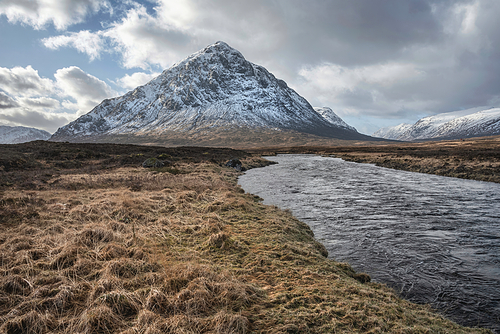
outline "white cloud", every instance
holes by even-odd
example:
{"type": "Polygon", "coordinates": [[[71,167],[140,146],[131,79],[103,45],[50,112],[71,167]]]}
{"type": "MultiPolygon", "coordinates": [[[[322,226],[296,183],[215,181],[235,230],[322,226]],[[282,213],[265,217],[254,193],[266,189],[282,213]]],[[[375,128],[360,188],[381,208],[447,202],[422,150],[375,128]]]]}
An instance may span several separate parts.
{"type": "Polygon", "coordinates": [[[83,22],[86,17],[90,14],[95,13],[102,9],[106,9],[110,10],[111,7],[108,1],[102,0],[2,0],[0,3],[0,13],[6,16],[11,23],[22,23],[31,26],[36,29],[43,29],[48,23],[53,23],[57,30],[64,30],[69,26],[74,24],[83,22]]]}
{"type": "Polygon", "coordinates": [[[50,110],[54,110],[60,107],[60,103],[58,100],[51,98],[46,97],[32,98],[28,98],[24,97],[22,98],[18,98],[18,101],[20,105],[31,109],[37,109],[46,110],[44,109],[50,110]]]}
{"type": "Polygon", "coordinates": [[[6,109],[15,108],[19,106],[17,102],[12,98],[8,95],[0,91],[0,110],[2,109],[6,109]]]}
{"type": "Polygon", "coordinates": [[[120,21],[112,24],[111,27],[103,32],[102,36],[109,39],[111,44],[120,52],[123,60],[123,66],[127,68],[135,68],[148,69],[151,64],[162,66],[164,68],[179,60],[179,52],[183,45],[187,44],[191,38],[187,34],[177,29],[173,26],[157,17],[148,14],[146,8],[142,6],[138,6],[129,10],[126,16],[120,21]]]}
{"type": "Polygon", "coordinates": [[[2,67],[0,67],[0,89],[4,90],[7,93],[14,96],[40,96],[49,94],[54,90],[53,83],[50,79],[42,78],[39,76],[38,71],[33,69],[30,65],[26,67],[15,67],[11,69],[2,67]]]}
{"type": "Polygon", "coordinates": [[[123,88],[127,90],[135,89],[136,87],[141,86],[147,83],[151,80],[161,74],[157,72],[153,73],[136,72],[131,75],[126,74],[125,76],[121,78],[116,81],[116,84],[123,88]]]}
{"type": "MultiPolygon", "coordinates": [[[[75,100],[78,107],[78,114],[81,115],[88,112],[103,100],[110,97],[117,95],[117,93],[103,81],[94,76],[86,73],[76,66],[60,69],[54,75],[57,81],[58,87],[63,91],[65,96],[69,96],[75,100]]],[[[73,109],[75,107],[63,102],[63,105],[69,106],[73,109]]]]}
{"type": "Polygon", "coordinates": [[[101,31],[91,32],[69,33],[44,39],[43,44],[49,48],[72,47],[81,52],[88,54],[91,60],[99,57],[103,52],[118,53],[121,57],[123,67],[147,70],[155,65],[166,69],[192,52],[222,39],[237,48],[244,46],[252,50],[252,45],[261,51],[255,54],[261,55],[263,50],[280,48],[282,41],[287,39],[285,35],[285,26],[282,21],[276,14],[280,6],[273,5],[269,8],[263,4],[256,6],[252,3],[224,1],[218,4],[210,4],[204,1],[192,0],[179,0],[175,1],[157,0],[153,13],[139,3],[131,1],[126,4],[130,6],[119,20],[108,24],[101,31]]]}
{"type": "Polygon", "coordinates": [[[319,87],[323,87],[329,90],[352,90],[362,85],[378,85],[387,87],[420,77],[422,73],[418,70],[414,64],[406,63],[391,63],[349,68],[334,64],[326,63],[315,67],[304,67],[299,71],[299,75],[303,77],[308,81],[319,87]]]}
{"type": "Polygon", "coordinates": [[[0,68],[0,122],[7,125],[31,126],[53,132],[59,127],[73,120],[78,116],[89,111],[104,99],[116,95],[116,92],[103,81],[74,66],[60,69],[54,74],[56,81],[40,77],[37,71],[30,66],[24,68],[20,67],[8,68],[0,68]]]}
{"type": "MultiPolygon", "coordinates": [[[[124,68],[137,68],[143,71],[117,79],[114,83],[125,89],[131,89],[146,82],[151,77],[146,72],[168,67],[195,51],[218,40],[223,40],[242,52],[248,60],[264,66],[303,95],[313,104],[321,103],[333,107],[337,106],[339,114],[353,114],[387,118],[447,111],[487,104],[491,101],[499,101],[500,67],[500,22],[497,15],[500,9],[500,2],[496,0],[420,1],[367,1],[363,0],[343,1],[260,0],[250,1],[158,0],[113,2],[113,8],[104,1],[90,0],[0,0],[0,15],[4,14],[13,22],[19,22],[39,28],[52,23],[60,29],[76,22],[84,22],[92,13],[115,10],[116,15],[110,16],[110,22],[103,22],[98,31],[67,32],[43,40],[44,45],[51,49],[69,47],[87,55],[93,61],[105,53],[114,53],[124,68]],[[48,14],[46,9],[57,3],[64,4],[48,14]]],[[[63,108],[85,112],[95,103],[108,94],[83,96],[83,93],[67,89],[58,97],[63,108]]],[[[11,106],[11,100],[5,100],[2,105],[11,106]]],[[[39,89],[32,88],[31,95],[39,89]]],[[[95,82],[98,87],[104,82],[95,82]]]]}
{"type": "Polygon", "coordinates": [[[84,30],[77,33],[73,32],[66,35],[63,35],[46,38],[42,40],[43,45],[50,49],[55,50],[61,47],[71,47],[75,48],[79,52],[87,54],[91,60],[93,60],[100,57],[101,52],[104,50],[104,41],[99,33],[92,33],[88,30],[84,30]]]}
{"type": "Polygon", "coordinates": [[[390,63],[351,68],[329,63],[324,63],[318,66],[302,68],[299,73],[303,80],[299,85],[299,89],[307,94],[316,96],[316,103],[331,106],[342,115],[357,114],[361,111],[375,114],[383,110],[385,115],[405,113],[407,109],[424,106],[421,102],[413,100],[410,95],[406,100],[404,95],[398,97],[390,96],[392,91],[397,90],[420,81],[424,78],[425,73],[417,69],[415,65],[410,63],[390,63]]]}
{"type": "Polygon", "coordinates": [[[53,134],[59,127],[63,126],[77,118],[75,114],[64,113],[46,112],[31,110],[22,108],[18,108],[8,111],[0,112],[0,121],[3,125],[32,127],[45,130],[53,134]]]}

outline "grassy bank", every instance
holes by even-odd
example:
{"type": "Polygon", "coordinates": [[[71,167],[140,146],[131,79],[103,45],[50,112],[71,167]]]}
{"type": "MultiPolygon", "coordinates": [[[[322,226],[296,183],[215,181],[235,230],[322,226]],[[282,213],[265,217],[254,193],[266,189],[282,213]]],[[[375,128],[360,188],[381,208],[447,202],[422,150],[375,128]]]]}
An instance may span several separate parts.
{"type": "Polygon", "coordinates": [[[402,170],[483,181],[500,183],[500,136],[493,137],[471,138],[464,140],[454,140],[434,142],[388,144],[380,145],[357,145],[332,147],[316,146],[285,148],[252,149],[251,152],[262,154],[293,153],[307,153],[329,155],[341,158],[347,161],[376,164],[378,166],[402,170]]]}
{"type": "Polygon", "coordinates": [[[308,226],[276,207],[262,205],[257,197],[245,193],[236,184],[238,172],[222,165],[230,158],[237,157],[248,167],[263,165],[264,161],[243,152],[226,149],[144,147],[36,142],[29,144],[1,146],[0,175],[0,332],[9,333],[361,333],[486,333],[486,330],[465,328],[448,321],[424,306],[412,304],[397,297],[393,291],[380,284],[370,282],[367,275],[355,272],[346,264],[327,259],[325,248],[315,240],[308,226]],[[139,165],[147,158],[161,158],[167,165],[157,168],[144,168],[139,165]]]}

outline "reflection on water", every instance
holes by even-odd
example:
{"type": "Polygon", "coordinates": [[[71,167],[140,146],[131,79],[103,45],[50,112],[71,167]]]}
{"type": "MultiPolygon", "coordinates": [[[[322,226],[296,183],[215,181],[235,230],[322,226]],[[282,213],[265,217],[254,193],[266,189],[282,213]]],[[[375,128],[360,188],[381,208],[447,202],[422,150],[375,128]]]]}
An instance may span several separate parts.
{"type": "Polygon", "coordinates": [[[386,283],[410,301],[429,304],[463,325],[487,327],[500,332],[500,184],[443,177],[432,175],[392,170],[371,165],[346,162],[339,159],[307,155],[279,155],[268,159],[280,163],[265,168],[253,169],[240,177],[239,182],[246,191],[262,197],[265,204],[272,204],[291,210],[295,216],[308,224],[335,260],[349,262],[356,271],[369,273],[374,281],[386,283]]]}

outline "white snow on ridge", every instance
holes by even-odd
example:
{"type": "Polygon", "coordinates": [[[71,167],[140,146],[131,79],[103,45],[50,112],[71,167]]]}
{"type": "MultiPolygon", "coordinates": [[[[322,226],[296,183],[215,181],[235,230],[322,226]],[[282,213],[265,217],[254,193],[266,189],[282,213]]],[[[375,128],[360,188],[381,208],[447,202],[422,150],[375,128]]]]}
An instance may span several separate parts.
{"type": "Polygon", "coordinates": [[[338,127],[344,128],[353,131],[358,131],[353,127],[351,126],[346,123],[338,116],[333,112],[331,108],[327,107],[314,107],[314,110],[330,123],[338,127]]]}
{"type": "Polygon", "coordinates": [[[488,109],[480,108],[471,109],[425,117],[408,127],[399,125],[391,128],[380,129],[374,135],[382,138],[409,141],[441,138],[446,139],[455,139],[468,137],[496,135],[500,134],[500,108],[492,108],[488,109]]]}
{"type": "Polygon", "coordinates": [[[160,134],[166,131],[200,131],[217,127],[237,127],[290,129],[312,133],[317,130],[324,134],[339,132],[345,136],[362,136],[353,128],[346,124],[331,111],[331,119],[326,119],[313,109],[310,104],[283,81],[276,78],[263,67],[247,61],[240,53],[223,42],[217,42],[175,64],[160,75],[146,84],[135,89],[122,96],[104,101],[90,112],[55,132],[51,140],[69,140],[79,137],[116,134],[160,134]]]}
{"type": "Polygon", "coordinates": [[[8,126],[0,126],[0,144],[14,144],[28,142],[36,140],[46,140],[50,138],[51,134],[46,131],[34,128],[18,126],[14,127],[8,126]]]}
{"type": "Polygon", "coordinates": [[[402,123],[398,125],[393,127],[388,127],[382,128],[373,133],[372,136],[387,139],[393,140],[397,140],[400,135],[411,127],[413,125],[406,123],[402,123]]]}

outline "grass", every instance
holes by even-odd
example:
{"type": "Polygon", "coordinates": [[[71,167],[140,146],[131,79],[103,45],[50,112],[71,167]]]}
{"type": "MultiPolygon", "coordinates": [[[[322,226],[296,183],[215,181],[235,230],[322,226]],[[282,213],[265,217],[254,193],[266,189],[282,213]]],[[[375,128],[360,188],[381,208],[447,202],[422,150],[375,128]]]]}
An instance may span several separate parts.
{"type": "Polygon", "coordinates": [[[251,152],[270,155],[280,153],[304,153],[319,154],[338,157],[348,161],[363,163],[370,163],[389,168],[445,176],[500,183],[500,136],[471,138],[463,140],[452,140],[432,142],[408,143],[370,145],[366,144],[345,146],[309,146],[281,148],[251,149],[251,152]]]}
{"type": "MultiPolygon", "coordinates": [[[[134,162],[123,162],[120,146],[95,145],[79,167],[57,170],[61,157],[34,156],[30,167],[0,172],[4,182],[0,187],[0,332],[7,333],[394,333],[484,333],[488,331],[461,327],[434,312],[427,306],[413,304],[399,298],[393,291],[383,285],[370,282],[368,275],[354,272],[349,265],[328,259],[324,246],[317,242],[308,226],[290,214],[275,207],[262,205],[258,197],[245,193],[236,183],[238,172],[222,165],[235,155],[248,167],[262,165],[264,161],[243,152],[214,149],[172,149],[165,153],[159,148],[128,147],[127,161],[133,155],[134,162]],[[139,167],[145,158],[169,153],[173,166],[180,173],[139,167]]],[[[36,153],[21,145],[13,145],[3,157],[7,166],[13,166],[6,157],[29,159],[36,153]]],[[[77,152],[78,144],[58,144],[68,157],[77,152]]],[[[38,142],[38,149],[53,144],[38,142]]]]}

